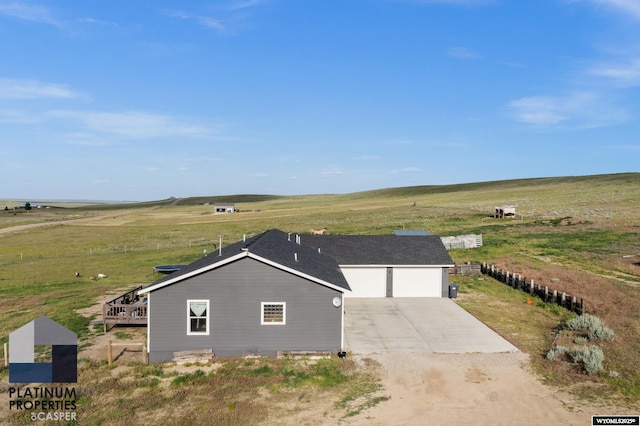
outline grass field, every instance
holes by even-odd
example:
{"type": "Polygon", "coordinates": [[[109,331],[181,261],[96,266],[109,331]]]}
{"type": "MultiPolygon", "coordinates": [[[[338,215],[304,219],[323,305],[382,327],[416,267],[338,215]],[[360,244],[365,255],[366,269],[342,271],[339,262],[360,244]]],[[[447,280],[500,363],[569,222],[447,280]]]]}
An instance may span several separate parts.
{"type": "MultiPolygon", "coordinates": [[[[524,351],[532,353],[536,370],[554,385],[569,385],[586,398],[610,398],[632,406],[640,401],[640,317],[637,313],[640,290],[640,173],[533,179],[440,186],[424,186],[381,190],[342,195],[202,197],[124,205],[70,206],[30,210],[0,210],[0,230],[24,224],[44,224],[34,228],[0,234],[0,342],[6,342],[9,333],[43,313],[78,333],[89,344],[89,319],[76,312],[117,291],[157,280],[152,270],[153,265],[190,262],[219,247],[220,238],[225,245],[272,228],[303,234],[325,226],[333,234],[389,234],[398,229],[428,230],[437,235],[483,234],[483,248],[450,251],[456,263],[485,261],[586,299],[588,312],[598,316],[617,333],[614,341],[603,343],[605,372],[590,377],[569,364],[545,360],[544,356],[552,344],[554,327],[571,316],[562,310],[542,303],[526,304],[526,296],[486,277],[451,277],[460,284],[460,304],[524,351]],[[211,203],[217,201],[235,202],[239,213],[213,216],[211,203]],[[516,219],[493,219],[494,206],[516,205],[516,219]],[[109,275],[105,280],[89,280],[100,272],[109,275]]],[[[0,374],[6,379],[6,367],[0,374]]],[[[154,401],[160,405],[171,402],[154,401]]]]}

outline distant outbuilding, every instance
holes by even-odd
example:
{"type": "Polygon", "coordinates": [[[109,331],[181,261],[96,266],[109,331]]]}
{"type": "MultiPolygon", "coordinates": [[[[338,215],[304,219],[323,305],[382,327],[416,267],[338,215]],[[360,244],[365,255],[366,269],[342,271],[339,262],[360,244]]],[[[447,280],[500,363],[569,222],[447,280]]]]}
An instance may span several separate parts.
{"type": "Polygon", "coordinates": [[[495,218],[506,218],[510,217],[511,218],[515,217],[516,213],[516,208],[513,206],[503,205],[505,206],[495,207],[494,219],[495,218]]]}
{"type": "Polygon", "coordinates": [[[216,214],[233,213],[236,211],[235,208],[235,204],[231,203],[216,203],[213,210],[215,215],[216,214]]]}

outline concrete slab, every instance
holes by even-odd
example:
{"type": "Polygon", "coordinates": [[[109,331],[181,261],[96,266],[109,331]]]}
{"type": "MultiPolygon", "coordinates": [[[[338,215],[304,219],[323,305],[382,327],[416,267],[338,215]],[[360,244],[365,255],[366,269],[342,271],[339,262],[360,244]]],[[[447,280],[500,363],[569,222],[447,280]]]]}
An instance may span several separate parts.
{"type": "Polygon", "coordinates": [[[453,300],[445,298],[345,298],[344,306],[345,312],[345,349],[355,354],[390,353],[480,353],[516,352],[518,349],[456,304],[453,300]]]}

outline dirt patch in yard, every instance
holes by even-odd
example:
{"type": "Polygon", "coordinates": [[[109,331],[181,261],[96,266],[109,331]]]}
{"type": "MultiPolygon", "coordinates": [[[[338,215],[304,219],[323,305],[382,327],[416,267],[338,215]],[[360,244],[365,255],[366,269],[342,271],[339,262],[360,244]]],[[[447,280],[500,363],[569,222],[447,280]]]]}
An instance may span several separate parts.
{"type": "Polygon", "coordinates": [[[593,406],[585,402],[576,401],[573,396],[542,384],[530,370],[528,355],[521,353],[498,353],[494,354],[393,354],[368,356],[380,364],[380,373],[383,379],[384,392],[390,399],[347,421],[350,425],[379,425],[400,424],[404,425],[449,424],[474,425],[478,424],[563,425],[581,425],[590,424],[592,414],[625,414],[618,409],[602,406],[593,406]]]}

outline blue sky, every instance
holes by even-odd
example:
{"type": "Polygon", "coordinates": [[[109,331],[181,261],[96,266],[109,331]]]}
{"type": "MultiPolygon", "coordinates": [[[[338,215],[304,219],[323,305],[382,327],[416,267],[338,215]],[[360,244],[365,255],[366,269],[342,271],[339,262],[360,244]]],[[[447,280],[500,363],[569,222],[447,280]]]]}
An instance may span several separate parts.
{"type": "Polygon", "coordinates": [[[445,184],[533,177],[580,175],[640,171],[640,0],[321,0],[112,1],[105,2],[0,0],[0,198],[134,200],[244,193],[279,194],[341,193],[400,186],[445,184]]]}

